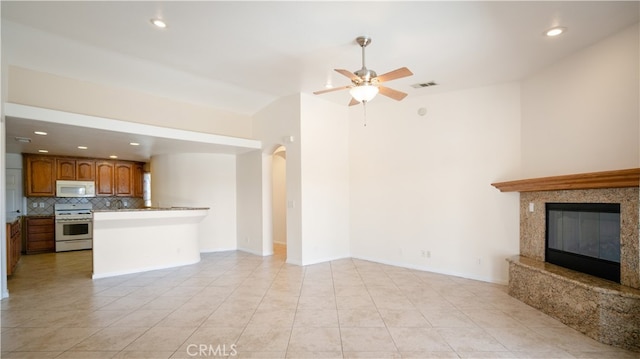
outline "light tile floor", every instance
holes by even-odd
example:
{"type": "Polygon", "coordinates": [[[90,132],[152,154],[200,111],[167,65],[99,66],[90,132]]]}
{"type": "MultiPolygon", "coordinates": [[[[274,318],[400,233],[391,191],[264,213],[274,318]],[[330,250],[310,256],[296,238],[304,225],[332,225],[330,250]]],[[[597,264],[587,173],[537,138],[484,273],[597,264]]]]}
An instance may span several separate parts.
{"type": "Polygon", "coordinates": [[[281,251],[270,257],[261,257],[237,251],[203,254],[201,263],[177,268],[95,280],[91,279],[91,251],[23,256],[16,274],[9,280],[10,298],[2,300],[1,358],[203,358],[224,357],[249,358],[640,358],[640,354],[621,350],[596,342],[536,310],[508,296],[504,286],[351,259],[303,267],[286,264],[281,251]]]}

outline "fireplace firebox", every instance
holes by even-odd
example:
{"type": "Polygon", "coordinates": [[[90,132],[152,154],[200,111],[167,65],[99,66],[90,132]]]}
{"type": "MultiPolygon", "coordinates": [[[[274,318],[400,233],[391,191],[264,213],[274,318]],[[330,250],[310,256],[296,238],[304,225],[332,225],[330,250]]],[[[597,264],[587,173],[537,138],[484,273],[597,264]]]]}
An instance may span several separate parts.
{"type": "Polygon", "coordinates": [[[620,283],[620,204],[610,203],[546,203],[546,240],[545,261],[560,266],[620,283]]]}

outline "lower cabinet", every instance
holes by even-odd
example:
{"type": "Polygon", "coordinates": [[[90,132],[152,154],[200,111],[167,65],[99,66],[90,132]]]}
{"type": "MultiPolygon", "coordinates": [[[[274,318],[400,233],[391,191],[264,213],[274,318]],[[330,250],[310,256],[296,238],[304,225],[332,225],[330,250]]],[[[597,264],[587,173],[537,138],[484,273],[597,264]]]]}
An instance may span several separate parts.
{"type": "Polygon", "coordinates": [[[24,221],[25,233],[25,253],[29,254],[51,252],[55,252],[55,220],[53,216],[44,216],[30,217],[26,216],[24,221]]]}
{"type": "Polygon", "coordinates": [[[18,219],[11,223],[7,223],[6,233],[7,261],[7,275],[12,275],[20,259],[21,254],[22,250],[21,221],[18,217],[18,219]]]}

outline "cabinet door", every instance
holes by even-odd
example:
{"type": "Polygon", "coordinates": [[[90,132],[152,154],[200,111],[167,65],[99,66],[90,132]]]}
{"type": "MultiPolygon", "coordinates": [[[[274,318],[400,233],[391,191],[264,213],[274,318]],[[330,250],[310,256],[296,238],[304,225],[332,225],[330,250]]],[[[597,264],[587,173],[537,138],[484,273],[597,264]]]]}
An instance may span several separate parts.
{"type": "Polygon", "coordinates": [[[144,171],[142,163],[135,163],[133,166],[133,197],[143,198],[143,177],[144,171]]]}
{"type": "Polygon", "coordinates": [[[133,163],[127,162],[117,162],[115,169],[115,194],[118,196],[133,196],[133,163]]]}
{"type": "Polygon", "coordinates": [[[26,245],[25,252],[28,254],[46,252],[55,252],[55,226],[54,217],[26,217],[25,224],[25,239],[26,245]]]}
{"type": "Polygon", "coordinates": [[[56,177],[57,180],[76,180],[76,161],[71,159],[67,159],[57,158],[56,161],[57,174],[56,177]]]}
{"type": "Polygon", "coordinates": [[[25,183],[25,195],[28,197],[44,196],[51,197],[55,196],[55,163],[54,158],[37,156],[25,156],[25,166],[26,170],[25,183]]]}
{"type": "Polygon", "coordinates": [[[110,161],[96,161],[96,194],[100,196],[114,196],[114,163],[110,161]]]}
{"type": "Polygon", "coordinates": [[[6,239],[7,237],[7,275],[12,275],[21,255],[21,241],[20,220],[18,219],[12,223],[8,223],[7,226],[6,239]]]}
{"type": "Polygon", "coordinates": [[[76,160],[76,179],[82,181],[95,181],[96,175],[95,164],[95,160],[76,160]]]}

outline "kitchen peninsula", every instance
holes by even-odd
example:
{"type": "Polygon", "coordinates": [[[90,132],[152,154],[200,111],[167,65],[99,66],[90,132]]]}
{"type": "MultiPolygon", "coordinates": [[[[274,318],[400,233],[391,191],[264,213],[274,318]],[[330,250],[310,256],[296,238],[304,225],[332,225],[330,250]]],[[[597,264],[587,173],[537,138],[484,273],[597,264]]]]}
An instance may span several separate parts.
{"type": "Polygon", "coordinates": [[[125,209],[111,210],[96,210],[93,214],[93,279],[167,268],[197,263],[201,260],[198,240],[199,232],[199,223],[208,213],[209,208],[175,207],[165,208],[125,209]]]}

